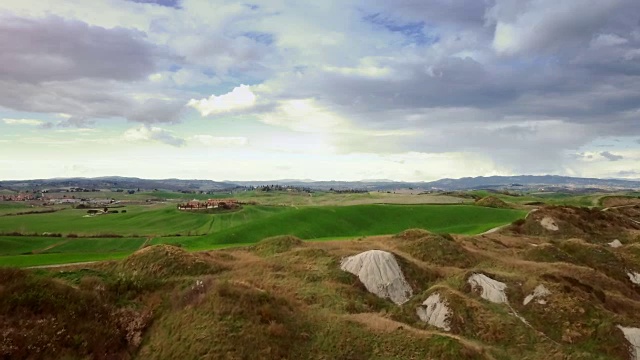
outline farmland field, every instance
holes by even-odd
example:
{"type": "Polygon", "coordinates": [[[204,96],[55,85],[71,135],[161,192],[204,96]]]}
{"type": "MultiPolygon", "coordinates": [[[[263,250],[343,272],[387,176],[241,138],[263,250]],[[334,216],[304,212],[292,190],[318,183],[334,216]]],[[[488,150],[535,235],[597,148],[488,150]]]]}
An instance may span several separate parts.
{"type": "Polygon", "coordinates": [[[0,231],[7,233],[16,232],[27,234],[56,233],[61,237],[39,236],[0,236],[0,265],[17,266],[29,266],[81,261],[90,261],[117,258],[133,252],[146,244],[156,244],[165,243],[178,244],[189,250],[200,250],[254,243],[266,237],[284,234],[291,234],[307,240],[329,238],[348,238],[396,233],[408,228],[419,227],[432,231],[462,234],[475,234],[513,221],[524,216],[526,210],[496,209],[466,205],[371,205],[296,207],[272,206],[244,206],[240,211],[216,214],[180,212],[172,205],[156,205],[152,206],[129,206],[126,213],[122,213],[88,217],[85,210],[68,209],[53,213],[0,217],[0,231]],[[104,236],[100,238],[81,238],[96,235],[104,236]]]}
{"type": "Polygon", "coordinates": [[[221,231],[199,238],[195,238],[185,245],[195,248],[206,248],[208,244],[254,243],[265,237],[283,234],[294,235],[304,239],[351,236],[365,236],[395,233],[410,228],[419,227],[435,232],[443,232],[461,234],[476,234],[513,221],[525,215],[526,211],[503,209],[495,209],[463,205],[458,206],[436,205],[359,205],[355,206],[305,208],[295,211],[281,213],[269,218],[259,220],[221,231]]]}
{"type": "Polygon", "coordinates": [[[88,235],[113,234],[127,236],[158,236],[179,234],[184,235],[204,234],[240,224],[273,214],[288,209],[283,207],[272,207],[248,206],[239,211],[214,215],[194,212],[190,213],[177,211],[174,205],[154,205],[152,206],[129,206],[125,208],[114,210],[126,210],[126,213],[110,214],[91,217],[85,217],[88,211],[77,209],[67,209],[52,213],[0,217],[0,232],[6,233],[17,232],[27,234],[48,232],[52,233],[88,235]]]}
{"type": "Polygon", "coordinates": [[[10,213],[22,212],[31,210],[30,206],[24,203],[18,202],[2,202],[4,203],[0,203],[0,215],[10,213]]]}
{"type": "Polygon", "coordinates": [[[272,191],[268,192],[258,191],[246,191],[233,193],[199,194],[187,194],[172,192],[155,191],[155,192],[137,193],[129,196],[136,199],[157,198],[185,201],[193,199],[202,200],[210,198],[225,198],[232,197],[244,201],[252,201],[262,205],[310,206],[376,204],[386,203],[391,204],[447,204],[471,202],[471,200],[453,196],[438,194],[422,194],[418,195],[418,191],[388,192],[346,193],[340,194],[329,192],[315,192],[310,194],[305,192],[272,191]]]}

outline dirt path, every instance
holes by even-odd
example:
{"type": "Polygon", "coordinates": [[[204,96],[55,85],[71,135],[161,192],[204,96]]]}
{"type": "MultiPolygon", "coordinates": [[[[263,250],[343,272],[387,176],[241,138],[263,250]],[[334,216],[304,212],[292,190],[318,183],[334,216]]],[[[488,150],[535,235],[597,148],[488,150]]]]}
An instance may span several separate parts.
{"type": "Polygon", "coordinates": [[[143,244],[138,248],[139,250],[145,248],[153,239],[153,237],[147,237],[143,244]]]}
{"type": "MultiPolygon", "coordinates": [[[[493,233],[498,231],[509,226],[510,224],[505,224],[491,229],[484,232],[478,235],[485,235],[493,233]]],[[[534,212],[540,210],[538,209],[537,208],[530,211],[525,215],[524,219],[527,219],[530,214],[534,212]]]]}
{"type": "Polygon", "coordinates": [[[611,209],[616,209],[620,208],[633,207],[639,205],[637,204],[632,204],[628,205],[623,205],[608,207],[601,210],[602,211],[607,211],[611,209]]]}
{"type": "Polygon", "coordinates": [[[348,320],[354,321],[367,326],[374,330],[384,332],[391,332],[400,330],[407,331],[414,334],[422,336],[439,336],[451,338],[456,340],[460,343],[468,348],[472,349],[479,353],[485,355],[487,359],[495,359],[486,352],[487,347],[475,342],[471,341],[460,336],[444,332],[430,330],[426,330],[414,328],[404,323],[383,317],[376,313],[360,313],[358,314],[354,314],[344,315],[343,317],[348,320]]]}
{"type": "Polygon", "coordinates": [[[57,268],[70,266],[85,265],[97,263],[102,261],[89,261],[87,262],[82,262],[68,263],[62,264],[42,265],[38,266],[26,267],[28,269],[36,269],[57,268]]]}
{"type": "Polygon", "coordinates": [[[33,251],[33,254],[39,254],[52,249],[63,244],[67,243],[70,240],[66,240],[61,242],[53,244],[42,249],[36,250],[33,251]]]}

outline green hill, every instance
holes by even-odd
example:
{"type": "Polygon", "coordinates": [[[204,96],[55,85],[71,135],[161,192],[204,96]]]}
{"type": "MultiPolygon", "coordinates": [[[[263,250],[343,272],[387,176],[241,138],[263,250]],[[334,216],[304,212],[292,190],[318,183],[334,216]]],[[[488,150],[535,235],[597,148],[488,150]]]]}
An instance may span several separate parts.
{"type": "Polygon", "coordinates": [[[463,205],[356,205],[358,206],[312,207],[278,213],[270,217],[260,219],[194,239],[182,244],[192,249],[203,249],[215,244],[236,244],[253,243],[267,237],[279,235],[294,235],[302,239],[311,239],[364,236],[396,233],[408,228],[420,227],[435,232],[443,232],[461,234],[475,234],[513,221],[524,216],[526,212],[517,210],[487,208],[463,205]]]}

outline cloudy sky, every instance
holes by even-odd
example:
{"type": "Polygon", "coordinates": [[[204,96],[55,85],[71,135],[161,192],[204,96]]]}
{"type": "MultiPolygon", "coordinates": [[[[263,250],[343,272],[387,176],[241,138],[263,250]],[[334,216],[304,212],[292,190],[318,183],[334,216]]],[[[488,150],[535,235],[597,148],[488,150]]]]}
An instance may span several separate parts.
{"type": "Polygon", "coordinates": [[[119,175],[152,178],[192,178],[222,180],[263,180],[289,178],[329,180],[391,179],[413,181],[483,175],[540,174],[626,178],[640,178],[640,2],[636,0],[328,0],[318,1],[266,0],[251,2],[212,0],[3,0],[0,6],[0,179],[119,175]]]}

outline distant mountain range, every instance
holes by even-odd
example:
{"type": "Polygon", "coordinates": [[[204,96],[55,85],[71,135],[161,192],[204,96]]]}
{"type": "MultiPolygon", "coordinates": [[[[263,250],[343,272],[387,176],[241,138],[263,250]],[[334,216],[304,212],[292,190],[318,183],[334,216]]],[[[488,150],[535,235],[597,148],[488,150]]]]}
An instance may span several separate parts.
{"type": "Polygon", "coordinates": [[[104,189],[139,189],[149,190],[158,189],[176,191],[222,191],[242,187],[273,185],[290,186],[309,188],[317,190],[343,189],[358,189],[374,191],[388,191],[396,189],[409,188],[416,190],[428,191],[432,190],[449,191],[477,189],[521,189],[526,190],[546,188],[565,189],[569,190],[602,189],[640,189],[640,180],[603,179],[570,177],[551,175],[536,176],[528,175],[512,176],[468,177],[457,179],[446,178],[430,182],[397,182],[389,180],[331,181],[295,180],[291,179],[267,181],[225,181],[169,179],[156,180],[125,177],[73,178],[63,178],[7,181],[0,181],[0,189],[17,191],[65,188],[104,189]]]}

